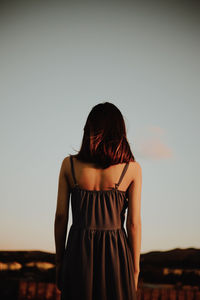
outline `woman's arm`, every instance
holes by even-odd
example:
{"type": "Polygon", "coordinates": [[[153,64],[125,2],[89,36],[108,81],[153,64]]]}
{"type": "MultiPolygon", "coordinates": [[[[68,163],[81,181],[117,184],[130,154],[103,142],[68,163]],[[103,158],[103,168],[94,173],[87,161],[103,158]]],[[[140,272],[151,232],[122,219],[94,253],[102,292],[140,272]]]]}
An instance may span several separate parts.
{"type": "Polygon", "coordinates": [[[67,179],[66,168],[67,164],[66,163],[67,158],[64,158],[64,159],[61,165],[58,184],[57,205],[54,224],[55,247],[56,249],[56,264],[60,264],[62,261],[65,248],[66,236],[68,221],[69,207],[70,189],[69,184],[67,179]]]}
{"type": "MultiPolygon", "coordinates": [[[[140,262],[141,240],[141,200],[142,178],[142,170],[140,164],[137,162],[135,162],[134,167],[134,177],[132,182],[128,190],[128,209],[126,225],[128,237],[128,239],[132,254],[133,258],[134,266],[134,276],[137,278],[140,271],[140,262]]],[[[137,287],[137,279],[136,281],[136,289],[137,287]]]]}

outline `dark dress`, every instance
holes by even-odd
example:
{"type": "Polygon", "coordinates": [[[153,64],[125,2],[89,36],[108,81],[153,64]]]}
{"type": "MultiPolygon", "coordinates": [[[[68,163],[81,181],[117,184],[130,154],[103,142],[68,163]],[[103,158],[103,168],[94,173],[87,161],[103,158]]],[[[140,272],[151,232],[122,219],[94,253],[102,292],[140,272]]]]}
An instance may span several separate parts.
{"type": "Polygon", "coordinates": [[[134,266],[131,251],[128,242],[128,238],[124,227],[125,213],[128,203],[125,191],[117,190],[128,167],[128,162],[124,167],[118,183],[110,190],[103,190],[97,191],[80,188],[76,181],[72,156],[70,156],[71,168],[75,186],[72,190],[71,197],[72,216],[73,220],[69,232],[62,265],[62,275],[61,282],[62,286],[61,293],[61,300],[137,300],[133,276],[134,266]]]}

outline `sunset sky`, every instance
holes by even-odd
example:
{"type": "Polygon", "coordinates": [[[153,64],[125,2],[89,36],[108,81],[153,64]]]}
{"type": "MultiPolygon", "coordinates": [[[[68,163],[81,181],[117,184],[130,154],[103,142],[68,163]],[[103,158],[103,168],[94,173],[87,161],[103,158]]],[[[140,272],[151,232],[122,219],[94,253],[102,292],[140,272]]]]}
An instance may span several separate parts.
{"type": "MultiPolygon", "coordinates": [[[[199,9],[194,1],[187,2],[169,1],[165,4],[140,2],[122,1],[54,1],[21,1],[2,7],[0,15],[0,36],[1,40],[0,61],[0,122],[1,140],[0,173],[1,179],[0,200],[0,250],[34,250],[55,251],[53,227],[57,196],[58,178],[61,163],[64,157],[76,153],[80,146],[85,122],[88,114],[92,107],[100,102],[108,101],[114,103],[121,110],[126,122],[128,139],[136,159],[141,164],[143,175],[142,198],[142,252],[157,250],[168,250],[174,248],[200,247],[199,231],[200,227],[200,201],[199,196],[200,150],[199,127],[200,91],[199,87],[200,69],[199,9]]],[[[71,224],[71,210],[68,229],[71,224]]]]}

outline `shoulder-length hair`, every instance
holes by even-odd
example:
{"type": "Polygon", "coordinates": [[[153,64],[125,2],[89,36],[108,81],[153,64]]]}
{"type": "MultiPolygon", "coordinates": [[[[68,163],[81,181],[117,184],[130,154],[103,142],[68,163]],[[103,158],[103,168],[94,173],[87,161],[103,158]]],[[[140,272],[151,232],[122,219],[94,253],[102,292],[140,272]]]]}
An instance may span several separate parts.
{"type": "Polygon", "coordinates": [[[121,112],[115,105],[109,102],[104,102],[94,106],[90,112],[87,118],[84,128],[84,132],[81,147],[78,154],[74,155],[77,159],[84,162],[93,163],[98,166],[104,169],[112,165],[125,162],[135,161],[135,158],[131,150],[127,139],[125,122],[121,112]]]}

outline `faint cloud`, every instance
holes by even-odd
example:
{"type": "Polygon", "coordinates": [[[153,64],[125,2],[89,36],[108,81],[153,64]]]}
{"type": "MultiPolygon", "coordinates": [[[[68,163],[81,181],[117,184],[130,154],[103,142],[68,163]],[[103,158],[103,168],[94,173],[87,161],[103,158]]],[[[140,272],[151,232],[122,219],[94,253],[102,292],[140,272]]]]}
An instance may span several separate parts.
{"type": "Polygon", "coordinates": [[[156,126],[151,126],[140,130],[138,137],[135,138],[136,142],[135,145],[135,149],[137,153],[136,155],[139,157],[158,159],[167,158],[171,158],[173,155],[172,149],[167,145],[166,141],[164,141],[165,137],[165,131],[163,128],[156,126]]]}
{"type": "Polygon", "coordinates": [[[172,157],[172,150],[158,138],[151,138],[151,139],[144,141],[139,145],[139,154],[140,152],[142,156],[158,159],[163,158],[167,158],[172,157]]]}
{"type": "Polygon", "coordinates": [[[163,128],[156,126],[151,126],[146,129],[150,132],[152,132],[152,134],[159,135],[163,135],[165,132],[163,128]]]}

